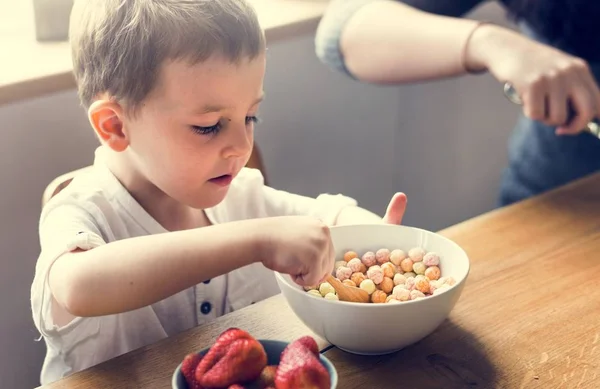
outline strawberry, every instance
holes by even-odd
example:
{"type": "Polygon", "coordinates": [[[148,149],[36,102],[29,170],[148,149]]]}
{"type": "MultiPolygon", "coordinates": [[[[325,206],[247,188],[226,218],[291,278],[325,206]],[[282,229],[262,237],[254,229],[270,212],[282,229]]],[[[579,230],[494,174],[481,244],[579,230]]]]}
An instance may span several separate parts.
{"type": "Polygon", "coordinates": [[[291,343],[299,343],[303,345],[311,351],[314,355],[318,357],[319,355],[319,349],[317,344],[314,338],[310,336],[304,336],[291,343]]]}
{"type": "Polygon", "coordinates": [[[195,377],[195,371],[200,362],[203,357],[199,354],[188,354],[183,359],[181,367],[181,371],[190,389],[202,389],[195,377]]]}
{"type": "Polygon", "coordinates": [[[267,363],[267,356],[262,344],[255,339],[242,337],[235,340],[225,348],[224,354],[203,374],[199,374],[198,368],[196,371],[196,377],[202,386],[209,387],[226,387],[238,383],[244,383],[252,381],[258,378],[267,363]]]}
{"type": "Polygon", "coordinates": [[[294,342],[286,347],[282,354],[280,363],[276,373],[275,384],[276,389],[330,389],[330,376],[328,372],[312,351],[301,342],[294,342]]]}
{"type": "Polygon", "coordinates": [[[226,354],[229,347],[235,339],[254,339],[247,332],[236,328],[229,328],[220,334],[213,345],[204,357],[196,370],[196,379],[199,383],[203,375],[207,372],[226,354]]]}
{"type": "Polygon", "coordinates": [[[267,365],[262,371],[260,375],[255,384],[259,389],[264,389],[270,386],[273,386],[275,381],[275,377],[278,365],[267,365]]]}

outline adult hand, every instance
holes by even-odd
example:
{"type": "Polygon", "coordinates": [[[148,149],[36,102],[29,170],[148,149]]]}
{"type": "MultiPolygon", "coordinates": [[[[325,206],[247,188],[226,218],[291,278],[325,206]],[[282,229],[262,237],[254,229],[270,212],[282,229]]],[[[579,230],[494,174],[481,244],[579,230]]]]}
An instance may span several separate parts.
{"type": "Polygon", "coordinates": [[[482,25],[474,33],[467,48],[467,60],[475,65],[482,64],[496,78],[502,83],[510,82],[518,93],[523,103],[524,114],[532,119],[557,127],[557,134],[576,134],[584,130],[588,122],[596,117],[600,117],[600,91],[587,63],[583,60],[543,44],[535,42],[513,31],[492,25],[482,25]]]}

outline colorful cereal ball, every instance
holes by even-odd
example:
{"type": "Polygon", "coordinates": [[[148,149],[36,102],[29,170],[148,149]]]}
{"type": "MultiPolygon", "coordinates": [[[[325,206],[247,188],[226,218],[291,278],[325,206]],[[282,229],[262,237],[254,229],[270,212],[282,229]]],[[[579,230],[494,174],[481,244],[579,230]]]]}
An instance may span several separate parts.
{"type": "Polygon", "coordinates": [[[413,265],[413,271],[418,275],[424,275],[427,268],[427,266],[422,262],[415,262],[413,265]]]}
{"type": "Polygon", "coordinates": [[[341,281],[343,281],[349,279],[353,273],[352,269],[349,269],[351,268],[344,266],[340,266],[336,271],[336,278],[337,278],[341,281]]]}
{"type": "Polygon", "coordinates": [[[410,296],[411,300],[415,300],[419,298],[423,298],[427,296],[419,290],[413,290],[410,292],[410,296]]]}
{"type": "Polygon", "coordinates": [[[383,248],[378,250],[375,254],[377,263],[382,264],[380,265],[387,263],[385,262],[389,262],[390,254],[390,250],[383,248]]]}
{"type": "Polygon", "coordinates": [[[421,247],[414,247],[409,250],[408,255],[410,259],[414,262],[418,262],[422,261],[426,253],[424,249],[421,247]]]}
{"type": "Polygon", "coordinates": [[[402,250],[398,249],[394,249],[390,254],[390,262],[397,266],[400,266],[400,264],[406,257],[406,253],[402,250]]]}
{"type": "Polygon", "coordinates": [[[375,290],[371,295],[371,302],[374,303],[384,303],[386,302],[387,294],[381,290],[375,290]]]}
{"type": "Polygon", "coordinates": [[[376,264],[376,258],[375,253],[369,251],[364,254],[363,255],[361,259],[363,264],[368,268],[376,264]]]}
{"type": "Polygon", "coordinates": [[[373,281],[376,285],[381,283],[383,280],[384,276],[383,271],[380,266],[376,265],[372,265],[367,271],[367,277],[373,281]]]}
{"type": "Polygon", "coordinates": [[[441,286],[445,284],[439,280],[433,280],[429,282],[429,294],[433,294],[435,291],[437,289],[441,286]]]}
{"type": "Polygon", "coordinates": [[[352,251],[348,251],[344,254],[343,258],[345,262],[348,262],[354,258],[357,258],[358,256],[358,254],[356,252],[352,251]]]}
{"type": "Polygon", "coordinates": [[[360,283],[359,287],[364,290],[370,295],[374,293],[377,289],[375,283],[370,279],[366,279],[360,283]]]}
{"type": "Polygon", "coordinates": [[[312,289],[307,292],[310,295],[321,298],[323,297],[319,291],[315,289],[312,289]]]}
{"type": "Polygon", "coordinates": [[[450,285],[446,284],[443,284],[438,287],[438,288],[433,291],[433,295],[436,295],[443,292],[447,289],[450,288],[450,285]]]}
{"type": "Polygon", "coordinates": [[[428,252],[423,258],[423,262],[426,266],[430,267],[431,266],[438,266],[440,262],[440,258],[438,254],[434,252],[428,252]]]}
{"type": "Polygon", "coordinates": [[[410,292],[406,289],[400,286],[395,286],[392,291],[392,295],[396,300],[403,301],[408,301],[410,298],[410,292]]]}
{"type": "Polygon", "coordinates": [[[440,277],[438,280],[439,285],[446,284],[450,286],[453,286],[456,282],[453,277],[440,277]]]}
{"type": "Polygon", "coordinates": [[[393,282],[392,278],[386,277],[384,277],[381,283],[378,285],[379,289],[380,289],[387,294],[391,293],[394,287],[394,280],[393,282]]]}
{"type": "Polygon", "coordinates": [[[422,293],[429,293],[430,291],[430,283],[428,278],[423,275],[417,275],[414,280],[415,280],[415,284],[414,285],[416,290],[420,291],[422,293]]]}
{"type": "Polygon", "coordinates": [[[385,277],[393,278],[396,273],[396,270],[395,265],[394,265],[390,262],[388,262],[381,265],[381,268],[385,277]]]}
{"type": "Polygon", "coordinates": [[[357,272],[353,273],[350,279],[357,285],[360,285],[366,278],[366,276],[361,272],[357,272]]]}
{"type": "Polygon", "coordinates": [[[401,261],[400,266],[403,272],[407,273],[408,272],[412,272],[413,270],[413,261],[409,258],[405,258],[405,259],[401,261]]]}
{"type": "Polygon", "coordinates": [[[425,271],[424,274],[428,279],[433,280],[437,280],[440,278],[441,274],[440,268],[437,266],[430,266],[432,267],[428,267],[425,271]]]}
{"type": "Polygon", "coordinates": [[[361,271],[364,266],[359,258],[353,258],[347,263],[347,267],[351,269],[353,273],[357,272],[361,272],[361,271]]]}
{"type": "Polygon", "coordinates": [[[398,285],[402,284],[403,286],[406,282],[406,278],[405,275],[398,273],[394,275],[393,279],[394,285],[398,285]]]}
{"type": "Polygon", "coordinates": [[[323,297],[329,293],[335,293],[335,289],[332,286],[332,285],[327,282],[323,282],[319,287],[319,291],[320,293],[323,297]]]}

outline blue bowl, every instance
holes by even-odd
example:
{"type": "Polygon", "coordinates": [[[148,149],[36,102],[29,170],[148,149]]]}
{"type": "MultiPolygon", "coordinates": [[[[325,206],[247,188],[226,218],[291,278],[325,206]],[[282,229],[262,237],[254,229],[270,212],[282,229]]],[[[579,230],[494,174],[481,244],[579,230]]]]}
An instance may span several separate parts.
{"type": "MultiPolygon", "coordinates": [[[[288,345],[290,343],[286,342],[273,340],[265,340],[257,339],[263,346],[267,355],[267,365],[279,365],[281,354],[288,345]]],[[[331,389],[337,389],[338,377],[337,372],[331,361],[321,354],[319,355],[320,361],[329,373],[331,381],[331,389]]],[[[172,380],[172,389],[189,389],[181,370],[181,362],[173,373],[172,380]]],[[[200,355],[204,355],[208,352],[210,348],[205,348],[199,352],[200,355]]]]}

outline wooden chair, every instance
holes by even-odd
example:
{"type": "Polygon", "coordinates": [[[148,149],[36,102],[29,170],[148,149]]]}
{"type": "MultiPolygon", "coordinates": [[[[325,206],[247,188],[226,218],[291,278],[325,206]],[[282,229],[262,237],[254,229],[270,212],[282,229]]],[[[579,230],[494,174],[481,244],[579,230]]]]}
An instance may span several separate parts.
{"type": "MultiPolygon", "coordinates": [[[[42,207],[46,205],[49,200],[69,185],[70,183],[76,175],[88,170],[92,167],[88,166],[64,174],[52,180],[45,190],[42,197],[42,207]]],[[[255,144],[251,155],[246,167],[253,168],[260,170],[264,178],[266,186],[267,184],[268,186],[266,173],[261,153],[257,145],[255,144]]]]}

